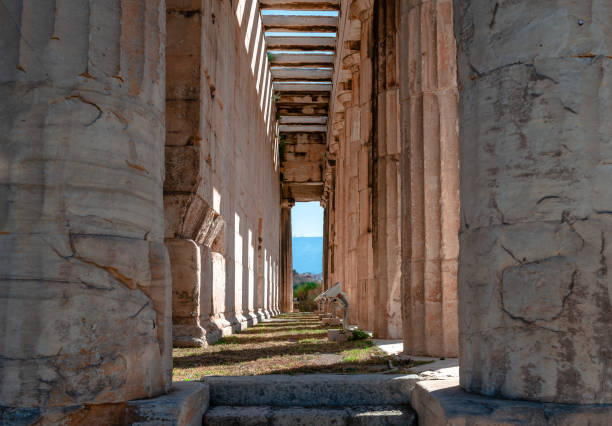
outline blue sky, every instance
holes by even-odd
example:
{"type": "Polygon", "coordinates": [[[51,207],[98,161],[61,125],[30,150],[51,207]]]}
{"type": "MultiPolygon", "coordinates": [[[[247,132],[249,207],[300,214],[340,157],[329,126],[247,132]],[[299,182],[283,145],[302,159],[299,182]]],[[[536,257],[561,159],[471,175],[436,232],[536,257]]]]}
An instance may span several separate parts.
{"type": "Polygon", "coordinates": [[[297,202],[291,210],[292,229],[293,237],[323,237],[323,208],[321,207],[319,202],[297,202]]]}

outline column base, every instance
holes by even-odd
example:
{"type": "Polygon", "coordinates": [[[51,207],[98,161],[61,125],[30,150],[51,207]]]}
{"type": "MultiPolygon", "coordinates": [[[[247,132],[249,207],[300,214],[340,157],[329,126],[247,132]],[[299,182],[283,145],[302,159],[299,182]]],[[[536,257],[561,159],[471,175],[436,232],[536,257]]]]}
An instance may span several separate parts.
{"type": "Polygon", "coordinates": [[[173,347],[205,347],[208,345],[207,338],[207,333],[205,329],[197,325],[182,325],[173,325],[173,347]]]}
{"type": "Polygon", "coordinates": [[[151,426],[163,424],[170,424],[178,426],[192,426],[201,425],[204,414],[208,408],[209,402],[209,388],[207,384],[200,382],[175,382],[168,393],[157,397],[116,403],[100,404],[85,404],[65,407],[37,408],[26,408],[0,407],[0,424],[7,424],[18,426],[29,426],[35,424],[89,424],[93,425],[114,424],[136,424],[144,426],[151,426]]]}
{"type": "Polygon", "coordinates": [[[453,425],[503,425],[507,426],[516,425],[527,426],[560,425],[567,426],[577,425],[608,426],[612,417],[612,404],[598,405],[580,405],[547,403],[493,398],[467,392],[460,387],[458,378],[444,380],[429,380],[417,382],[411,396],[412,407],[417,411],[420,425],[426,426],[453,425]]]}

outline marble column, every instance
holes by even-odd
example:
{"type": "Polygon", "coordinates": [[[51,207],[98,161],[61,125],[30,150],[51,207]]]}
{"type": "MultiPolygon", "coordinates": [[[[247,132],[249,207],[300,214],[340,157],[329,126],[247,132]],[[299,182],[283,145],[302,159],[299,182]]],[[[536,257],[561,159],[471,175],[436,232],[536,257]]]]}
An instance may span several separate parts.
{"type": "Polygon", "coordinates": [[[373,229],[373,257],[375,278],[374,299],[375,311],[373,332],[377,337],[398,339],[402,338],[401,295],[401,219],[400,214],[401,202],[399,166],[400,154],[399,88],[397,55],[399,14],[399,0],[389,2],[376,2],[374,6],[374,33],[372,42],[374,55],[373,89],[376,101],[373,107],[373,159],[372,163],[373,175],[372,219],[373,229]]]}
{"type": "Polygon", "coordinates": [[[402,291],[404,351],[409,355],[456,356],[458,351],[457,282],[458,232],[459,222],[457,104],[455,46],[451,0],[402,2],[401,13],[399,60],[400,64],[401,139],[402,235],[402,291]]]}
{"type": "Polygon", "coordinates": [[[166,0],[166,20],[167,36],[166,57],[168,65],[166,80],[166,131],[164,195],[165,236],[172,266],[173,288],[173,341],[175,346],[195,346],[206,345],[208,328],[218,337],[217,325],[212,323],[213,261],[210,247],[224,226],[221,216],[211,206],[212,202],[208,186],[212,179],[211,168],[204,156],[208,144],[201,141],[207,125],[206,98],[201,96],[201,84],[204,73],[202,69],[203,14],[202,5],[190,5],[178,0],[166,0]]]}
{"type": "Polygon", "coordinates": [[[612,184],[612,83],[610,22],[612,3],[600,0],[535,2],[524,0],[500,3],[469,0],[455,0],[460,96],[459,108],[461,177],[461,246],[459,259],[460,385],[469,391],[508,398],[567,403],[612,403],[612,184]]]}
{"type": "Polygon", "coordinates": [[[280,300],[280,307],[282,313],[293,312],[293,293],[292,236],[291,209],[294,205],[293,200],[284,199],[281,203],[281,222],[280,237],[281,275],[280,300]]]}
{"type": "Polygon", "coordinates": [[[165,10],[163,1],[131,2],[116,0],[74,3],[9,0],[0,4],[0,111],[0,351],[0,407],[35,407],[36,416],[55,407],[54,422],[68,422],[90,403],[89,418],[96,423],[96,407],[104,406],[110,420],[114,411],[109,404],[166,393],[171,383],[171,282],[168,255],[163,243],[164,229],[162,190],[164,163],[165,10]]]}

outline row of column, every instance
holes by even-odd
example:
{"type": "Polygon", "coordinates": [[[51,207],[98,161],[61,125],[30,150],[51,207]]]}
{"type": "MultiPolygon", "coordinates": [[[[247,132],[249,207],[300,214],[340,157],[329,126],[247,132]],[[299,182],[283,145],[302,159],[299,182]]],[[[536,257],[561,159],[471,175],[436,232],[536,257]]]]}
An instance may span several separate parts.
{"type": "Polygon", "coordinates": [[[372,331],[380,338],[401,338],[400,269],[400,208],[398,164],[399,160],[399,109],[397,63],[395,54],[397,27],[394,5],[387,10],[387,3],[374,7],[372,1],[359,0],[348,2],[348,15],[341,36],[342,48],[340,52],[342,69],[338,74],[336,96],[328,155],[325,192],[327,243],[327,286],[340,281],[350,304],[349,321],[363,329],[372,331]]]}
{"type": "Polygon", "coordinates": [[[329,243],[335,264],[329,269],[333,270],[331,284],[340,281],[350,304],[349,322],[363,329],[372,330],[375,315],[374,296],[374,277],[372,239],[372,163],[371,104],[372,83],[371,79],[372,61],[371,52],[367,48],[367,42],[372,36],[372,9],[358,5],[350,10],[350,19],[355,23],[361,43],[357,40],[352,41],[353,45],[341,50],[344,80],[338,83],[342,86],[337,95],[337,102],[342,104],[341,108],[336,104],[336,120],[341,124],[335,131],[335,135],[338,139],[338,152],[333,174],[335,178],[333,194],[333,218],[327,226],[334,225],[329,243]]]}
{"type": "MultiPolygon", "coordinates": [[[[195,5],[178,0],[167,0],[167,11],[166,142],[164,194],[166,244],[170,254],[173,283],[173,341],[175,346],[200,346],[217,341],[220,337],[278,313],[277,270],[271,249],[277,242],[264,235],[264,225],[276,229],[275,214],[267,215],[265,224],[258,204],[251,203],[251,211],[240,210],[246,191],[231,192],[245,187],[245,181],[256,182],[274,175],[274,171],[245,165],[242,174],[225,175],[226,165],[250,156],[242,157],[250,145],[265,153],[272,138],[266,138],[263,111],[256,111],[260,100],[255,91],[255,79],[245,79],[245,89],[225,84],[229,80],[223,71],[228,68],[250,73],[248,52],[239,51],[225,61],[218,61],[216,53],[226,41],[241,42],[241,38],[250,35],[248,25],[237,26],[233,21],[236,5],[213,2],[201,2],[195,5]],[[227,124],[236,120],[227,114],[248,114],[255,119],[233,132],[225,133],[227,124]],[[244,98],[258,101],[252,105],[240,104],[237,108],[231,101],[237,91],[244,91],[244,98]],[[219,32],[217,19],[227,20],[236,31],[226,28],[219,32]],[[242,137],[247,134],[254,135],[251,143],[242,137]]],[[[254,14],[259,4],[254,0],[248,5],[254,14]]],[[[246,187],[252,190],[262,187],[258,184],[246,187]]],[[[265,203],[268,199],[258,199],[258,203],[265,203]]],[[[254,46],[251,55],[258,52],[254,46]]]]}
{"type": "Polygon", "coordinates": [[[404,344],[406,352],[459,357],[461,386],[469,391],[506,398],[580,404],[612,402],[612,373],[609,364],[612,333],[612,288],[609,276],[612,228],[612,191],[607,183],[612,177],[611,121],[603,118],[611,113],[609,59],[612,38],[604,31],[612,6],[596,0],[581,3],[557,1],[536,5],[527,1],[500,4],[470,0],[401,2],[400,48],[402,140],[402,301],[404,316],[404,344]],[[459,182],[461,198],[459,215],[459,182]]]}

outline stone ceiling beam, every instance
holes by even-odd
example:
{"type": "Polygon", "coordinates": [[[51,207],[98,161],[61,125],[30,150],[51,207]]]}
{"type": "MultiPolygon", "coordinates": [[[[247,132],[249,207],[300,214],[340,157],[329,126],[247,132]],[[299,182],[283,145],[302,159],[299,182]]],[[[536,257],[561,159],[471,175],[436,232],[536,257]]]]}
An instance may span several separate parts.
{"type": "Polygon", "coordinates": [[[280,125],[281,124],[327,124],[327,116],[281,116],[279,120],[280,125]]]}
{"type": "Polygon", "coordinates": [[[289,53],[272,55],[271,53],[270,60],[272,66],[280,66],[303,67],[322,66],[333,67],[334,61],[334,55],[326,54],[289,53]]]}
{"type": "Polygon", "coordinates": [[[340,0],[264,0],[260,0],[260,9],[292,10],[340,10],[340,0]]]}
{"type": "Polygon", "coordinates": [[[277,113],[283,116],[301,116],[305,115],[312,116],[327,116],[328,114],[329,108],[328,104],[323,105],[303,104],[299,105],[293,104],[277,104],[277,113]]]}
{"type": "Polygon", "coordinates": [[[288,36],[284,36],[280,37],[276,36],[266,36],[266,43],[269,50],[309,51],[335,51],[336,41],[335,37],[310,37],[288,36]]]}
{"type": "Polygon", "coordinates": [[[281,133],[285,132],[290,133],[319,132],[327,132],[327,125],[279,125],[279,132],[281,133]]]}
{"type": "Polygon", "coordinates": [[[310,16],[288,15],[262,15],[263,24],[266,31],[296,31],[319,32],[337,32],[337,17],[329,16],[310,16]]]}
{"type": "Polygon", "coordinates": [[[332,88],[331,84],[320,83],[306,84],[296,83],[280,82],[276,83],[275,81],[274,86],[274,90],[278,92],[308,92],[314,94],[313,92],[330,92],[332,88]]]}
{"type": "Polygon", "coordinates": [[[307,104],[328,105],[330,100],[329,93],[319,93],[315,94],[305,93],[298,93],[282,92],[279,96],[277,104],[307,104]]]}
{"type": "Polygon", "coordinates": [[[318,68],[283,67],[275,67],[271,69],[272,76],[275,81],[327,81],[331,83],[332,73],[332,69],[318,68]]]}

